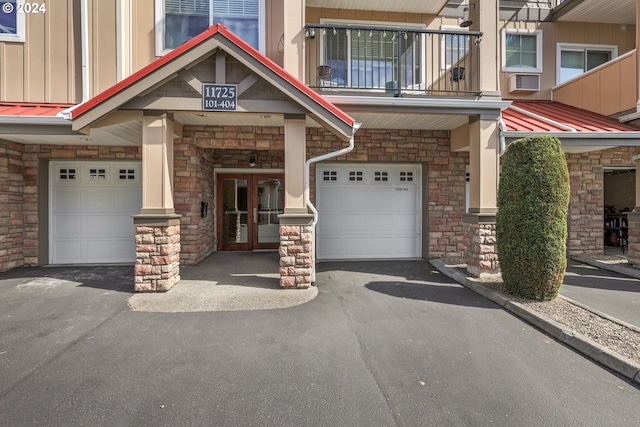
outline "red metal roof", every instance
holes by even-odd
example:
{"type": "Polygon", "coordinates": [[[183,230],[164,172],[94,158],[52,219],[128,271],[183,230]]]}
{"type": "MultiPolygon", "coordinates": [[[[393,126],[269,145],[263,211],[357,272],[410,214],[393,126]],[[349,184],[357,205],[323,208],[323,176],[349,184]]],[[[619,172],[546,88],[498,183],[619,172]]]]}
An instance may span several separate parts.
{"type": "Polygon", "coordinates": [[[553,101],[513,101],[510,107],[502,111],[502,118],[506,126],[506,131],[555,132],[570,132],[574,130],[578,132],[616,133],[623,132],[639,132],[640,128],[632,125],[623,124],[616,120],[606,116],[553,101]]]}
{"type": "Polygon", "coordinates": [[[24,103],[4,102],[0,102],[0,116],[31,117],[54,117],[60,112],[73,106],[75,104],[52,104],[24,103]]]}
{"type": "Polygon", "coordinates": [[[71,118],[76,118],[143,78],[164,65],[169,63],[196,46],[214,36],[219,34],[244,51],[260,63],[267,67],[321,106],[345,123],[352,127],[355,125],[355,120],[290,74],[273,61],[262,54],[250,45],[227,29],[224,25],[218,23],[213,25],[203,32],[125,79],[74,109],[71,113],[71,118]]]}

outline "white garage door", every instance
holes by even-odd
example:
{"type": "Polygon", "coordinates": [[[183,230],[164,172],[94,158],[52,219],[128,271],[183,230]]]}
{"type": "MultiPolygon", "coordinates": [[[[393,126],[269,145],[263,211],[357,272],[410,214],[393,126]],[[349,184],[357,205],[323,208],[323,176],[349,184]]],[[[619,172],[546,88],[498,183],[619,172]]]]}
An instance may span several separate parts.
{"type": "Polygon", "coordinates": [[[316,197],[319,220],[317,225],[316,248],[318,259],[376,259],[413,258],[421,256],[421,215],[420,166],[412,164],[319,164],[316,171],[316,197]]]}
{"type": "Polygon", "coordinates": [[[141,206],[141,167],[139,162],[50,162],[50,237],[50,264],[110,263],[135,262],[135,231],[132,215],[139,214],[141,206]]]}

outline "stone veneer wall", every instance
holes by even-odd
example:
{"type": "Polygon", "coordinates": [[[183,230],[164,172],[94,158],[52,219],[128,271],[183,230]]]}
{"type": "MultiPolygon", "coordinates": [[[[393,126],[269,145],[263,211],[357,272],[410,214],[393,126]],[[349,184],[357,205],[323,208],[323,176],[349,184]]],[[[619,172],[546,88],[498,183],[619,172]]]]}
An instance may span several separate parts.
{"type": "MultiPolygon", "coordinates": [[[[182,215],[182,258],[186,264],[194,264],[205,258],[215,248],[214,216],[215,210],[213,174],[216,168],[248,168],[248,154],[256,154],[259,159],[255,168],[284,168],[284,134],[281,127],[233,126],[217,127],[185,126],[183,140],[175,143],[174,175],[176,212],[182,215]],[[208,218],[200,219],[200,200],[209,201],[208,218]]],[[[465,200],[465,164],[469,162],[467,153],[451,153],[447,131],[387,130],[361,129],[356,135],[356,149],[347,156],[339,157],[335,161],[421,162],[427,164],[428,194],[429,258],[462,257],[465,247],[462,219],[465,200]]],[[[0,140],[0,271],[23,265],[37,265],[39,250],[38,204],[39,159],[63,160],[68,159],[141,160],[141,147],[133,147],[24,145],[0,140]]],[[[571,180],[568,255],[603,253],[603,165],[634,166],[630,158],[640,152],[640,147],[620,147],[607,150],[577,154],[566,154],[571,180]]],[[[325,129],[310,127],[307,131],[308,156],[312,157],[342,148],[347,145],[325,129]]],[[[312,167],[312,193],[314,187],[312,167]]]]}
{"type": "MultiPolygon", "coordinates": [[[[11,239],[13,248],[7,252],[7,260],[2,261],[3,243],[0,243],[0,271],[23,265],[37,265],[39,255],[39,218],[38,209],[41,196],[38,192],[39,176],[39,163],[41,159],[58,160],[70,160],[74,159],[87,160],[93,159],[108,160],[141,160],[141,147],[122,147],[61,145],[40,145],[22,144],[0,141],[0,201],[4,197],[9,197],[12,212],[10,214],[13,224],[8,235],[11,239]],[[7,166],[4,177],[2,174],[5,162],[7,166]],[[20,220],[18,210],[23,213],[20,220]]],[[[4,242],[5,233],[0,224],[0,242],[4,242]]],[[[3,218],[4,208],[0,212],[0,218],[3,218]]]]}
{"type": "MultiPolygon", "coordinates": [[[[0,140],[0,271],[4,271],[24,264],[24,252],[25,220],[33,221],[32,217],[27,218],[24,209],[25,203],[33,204],[34,195],[24,194],[24,172],[23,157],[24,145],[0,140]]],[[[34,221],[37,223],[37,216],[34,221]]]]}
{"type": "Polygon", "coordinates": [[[312,226],[290,225],[285,226],[280,226],[280,246],[279,250],[280,260],[280,266],[279,270],[280,278],[280,286],[284,288],[308,288],[312,283],[312,267],[311,254],[312,226]]]}
{"type": "Polygon", "coordinates": [[[602,254],[604,249],[603,227],[604,197],[604,183],[603,166],[635,166],[631,158],[640,152],[640,147],[618,147],[611,149],[586,153],[566,155],[570,175],[571,195],[569,210],[567,251],[569,256],[584,254],[602,254]]]}
{"type": "MultiPolygon", "coordinates": [[[[428,173],[428,185],[427,192],[428,212],[424,213],[428,221],[428,258],[454,257],[459,258],[464,256],[465,246],[463,240],[464,232],[462,222],[465,206],[465,166],[468,162],[468,153],[451,152],[448,131],[441,131],[360,129],[356,134],[354,150],[346,156],[339,157],[330,161],[367,162],[418,162],[427,164],[422,173],[428,173]]],[[[345,147],[346,143],[339,140],[331,133],[321,128],[309,128],[307,140],[308,157],[316,156],[345,147]]],[[[314,176],[312,167],[311,186],[313,200],[314,176]]]]}
{"type": "Polygon", "coordinates": [[[177,213],[182,215],[181,224],[181,261],[186,265],[194,265],[200,262],[214,251],[217,243],[215,225],[216,203],[216,193],[214,175],[218,168],[249,168],[249,156],[254,153],[257,157],[257,164],[253,167],[257,171],[261,169],[284,169],[284,134],[282,129],[277,127],[237,126],[185,126],[183,130],[183,139],[174,141],[174,204],[177,213]],[[200,218],[200,201],[209,202],[207,218],[200,218]]]}
{"type": "Polygon", "coordinates": [[[194,265],[199,263],[215,250],[215,215],[214,206],[213,151],[197,147],[186,138],[181,141],[175,140],[174,145],[174,205],[176,213],[182,215],[180,228],[181,234],[182,250],[180,254],[181,261],[186,265],[194,265]],[[208,211],[206,217],[201,217],[201,202],[208,202],[208,211]]]}
{"type": "Polygon", "coordinates": [[[136,226],[136,263],[134,269],[135,280],[134,287],[136,292],[163,292],[168,290],[180,280],[179,269],[181,248],[180,243],[180,235],[181,229],[179,225],[172,225],[168,226],[136,226]]]}
{"type": "Polygon", "coordinates": [[[496,245],[496,224],[464,223],[465,234],[464,243],[468,249],[465,255],[465,261],[467,265],[467,271],[476,277],[481,279],[491,277],[497,274],[500,270],[496,245]]]}

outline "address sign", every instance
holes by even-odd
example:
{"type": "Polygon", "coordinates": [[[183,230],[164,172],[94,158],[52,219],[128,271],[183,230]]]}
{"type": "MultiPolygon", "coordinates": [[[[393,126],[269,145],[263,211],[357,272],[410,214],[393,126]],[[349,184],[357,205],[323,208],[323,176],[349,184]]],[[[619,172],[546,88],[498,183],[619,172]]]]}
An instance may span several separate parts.
{"type": "Polygon", "coordinates": [[[237,111],[237,85],[217,84],[203,84],[203,89],[202,93],[203,101],[203,111],[237,111]]]}

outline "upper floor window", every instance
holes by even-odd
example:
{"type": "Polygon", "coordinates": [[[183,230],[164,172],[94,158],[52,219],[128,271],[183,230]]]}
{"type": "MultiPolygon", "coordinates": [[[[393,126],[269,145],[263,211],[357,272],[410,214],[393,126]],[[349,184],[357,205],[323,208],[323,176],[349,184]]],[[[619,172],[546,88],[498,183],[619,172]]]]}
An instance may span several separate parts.
{"type": "Polygon", "coordinates": [[[580,75],[609,61],[617,56],[617,46],[605,45],[589,45],[565,43],[559,43],[557,50],[558,57],[556,62],[559,64],[557,72],[557,84],[562,83],[580,75]]]}
{"type": "Polygon", "coordinates": [[[159,56],[163,55],[199,34],[215,23],[222,23],[232,32],[257,49],[263,52],[264,36],[264,0],[156,0],[156,54],[159,56]]]}
{"type": "Polygon", "coordinates": [[[528,72],[542,73],[542,32],[538,30],[505,29],[502,33],[502,63],[503,71],[528,72]]]}
{"type": "Polygon", "coordinates": [[[0,2],[0,41],[15,42],[25,42],[25,13],[18,13],[18,9],[24,7],[24,3],[23,0],[6,0],[0,2]]]}

